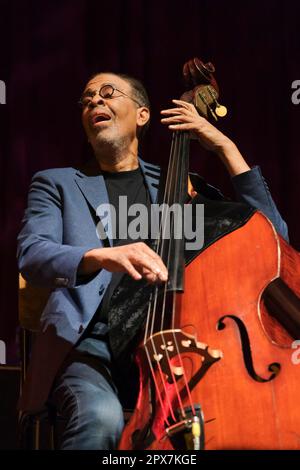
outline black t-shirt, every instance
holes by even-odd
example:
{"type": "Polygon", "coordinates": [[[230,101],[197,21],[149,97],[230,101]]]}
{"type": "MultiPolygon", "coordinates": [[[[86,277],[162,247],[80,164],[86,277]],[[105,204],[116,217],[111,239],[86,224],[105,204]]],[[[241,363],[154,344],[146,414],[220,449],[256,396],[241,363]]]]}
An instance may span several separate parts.
{"type": "MultiPolygon", "coordinates": [[[[151,202],[149,193],[145,183],[143,175],[139,167],[135,170],[113,173],[107,172],[103,172],[103,174],[107,190],[110,204],[115,208],[116,214],[116,224],[115,231],[116,237],[113,241],[113,246],[118,246],[141,241],[141,239],[134,239],[130,238],[130,233],[125,239],[119,237],[119,217],[123,218],[127,216],[127,227],[135,216],[129,216],[119,211],[119,196],[127,196],[127,209],[134,204],[142,204],[146,206],[149,215],[148,226],[150,232],[150,214],[151,202]]],[[[107,348],[102,343],[107,341],[108,326],[108,312],[111,305],[110,301],[114,290],[122,278],[123,273],[113,273],[111,281],[106,291],[101,303],[94,316],[89,326],[77,344],[76,349],[82,352],[99,356],[109,359],[107,348]]],[[[147,239],[143,240],[147,244],[147,239]]]]}

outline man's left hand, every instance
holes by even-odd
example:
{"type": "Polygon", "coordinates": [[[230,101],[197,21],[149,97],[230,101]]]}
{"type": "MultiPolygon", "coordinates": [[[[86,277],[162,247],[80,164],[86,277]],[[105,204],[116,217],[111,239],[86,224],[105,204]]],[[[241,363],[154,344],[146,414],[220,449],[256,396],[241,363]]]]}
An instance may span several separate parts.
{"type": "Polygon", "coordinates": [[[231,176],[235,176],[251,169],[242,156],[235,144],[226,136],[203,117],[199,115],[194,105],[186,101],[173,99],[172,101],[176,107],[160,111],[164,117],[161,120],[162,123],[168,126],[170,130],[189,131],[191,138],[196,138],[205,149],[216,153],[223,163],[231,176]]]}
{"type": "Polygon", "coordinates": [[[189,131],[192,138],[199,140],[203,147],[208,150],[218,153],[220,151],[232,141],[204,118],[199,115],[194,105],[185,101],[175,99],[171,101],[176,105],[176,107],[164,110],[161,111],[161,115],[170,117],[163,117],[161,120],[162,123],[168,125],[169,129],[174,130],[189,131]]]}

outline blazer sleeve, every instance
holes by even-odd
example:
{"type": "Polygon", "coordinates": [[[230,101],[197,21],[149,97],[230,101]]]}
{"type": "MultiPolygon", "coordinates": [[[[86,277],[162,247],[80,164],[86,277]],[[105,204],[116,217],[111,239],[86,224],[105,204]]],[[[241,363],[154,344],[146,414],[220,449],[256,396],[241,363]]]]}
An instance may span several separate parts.
{"type": "Polygon", "coordinates": [[[282,218],[274,202],[267,184],[262,174],[259,166],[255,166],[250,170],[232,177],[232,181],[236,194],[238,200],[246,203],[258,209],[270,219],[278,233],[286,240],[289,241],[287,224],[282,218]]]}
{"type": "Polygon", "coordinates": [[[62,197],[57,187],[51,177],[47,172],[38,172],[33,176],[28,195],[28,204],[23,217],[21,230],[18,236],[17,254],[19,270],[27,281],[36,286],[53,288],[56,287],[76,287],[78,282],[77,277],[77,270],[81,260],[86,251],[95,247],[85,246],[72,246],[63,244],[63,219],[62,215],[63,207],[62,197]]]}
{"type": "MultiPolygon", "coordinates": [[[[272,198],[270,191],[258,165],[249,170],[233,177],[232,178],[232,183],[235,190],[237,201],[246,203],[259,210],[270,219],[278,233],[287,241],[289,241],[287,224],[282,218],[272,198]]],[[[209,184],[200,176],[196,173],[190,173],[190,179],[195,189],[209,199],[218,200],[222,200],[226,199],[220,191],[220,190],[209,184]]]]}

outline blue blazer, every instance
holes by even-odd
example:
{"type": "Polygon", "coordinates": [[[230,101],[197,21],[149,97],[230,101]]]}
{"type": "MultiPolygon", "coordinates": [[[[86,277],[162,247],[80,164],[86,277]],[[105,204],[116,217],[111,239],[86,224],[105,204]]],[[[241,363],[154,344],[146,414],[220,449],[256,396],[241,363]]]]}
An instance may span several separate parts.
{"type": "MultiPolygon", "coordinates": [[[[101,204],[109,202],[104,179],[95,162],[83,170],[72,168],[52,169],[39,172],[34,175],[29,191],[28,204],[22,223],[22,228],[18,237],[18,259],[20,272],[32,285],[51,288],[52,290],[40,320],[40,329],[32,352],[30,364],[20,403],[20,408],[29,411],[36,411],[42,408],[47,399],[54,377],[67,354],[83,333],[99,306],[111,279],[111,273],[103,269],[91,276],[79,277],[77,272],[81,259],[87,250],[104,247],[95,230],[99,221],[96,208],[101,204]]],[[[287,239],[287,229],[272,199],[258,166],[250,171],[232,178],[239,199],[261,210],[273,223],[278,232],[287,239]]],[[[156,201],[160,171],[159,167],[139,159],[140,165],[152,202],[156,201]]],[[[198,175],[193,175],[193,182],[197,190],[206,191],[214,198],[221,198],[220,191],[205,183],[198,175]]],[[[109,224],[105,224],[105,230],[109,235],[109,224]]]]}

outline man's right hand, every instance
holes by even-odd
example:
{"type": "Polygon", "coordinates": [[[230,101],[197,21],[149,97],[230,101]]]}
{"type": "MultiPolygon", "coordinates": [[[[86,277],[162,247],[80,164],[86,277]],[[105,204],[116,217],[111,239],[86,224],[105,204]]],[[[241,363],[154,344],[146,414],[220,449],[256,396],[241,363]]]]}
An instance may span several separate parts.
{"type": "Polygon", "coordinates": [[[117,247],[93,249],[86,252],[80,264],[79,271],[80,275],[90,274],[99,270],[102,268],[112,272],[126,272],[135,280],[145,279],[151,283],[167,281],[168,275],[167,269],[159,255],[157,254],[143,242],[139,242],[117,247]]]}

